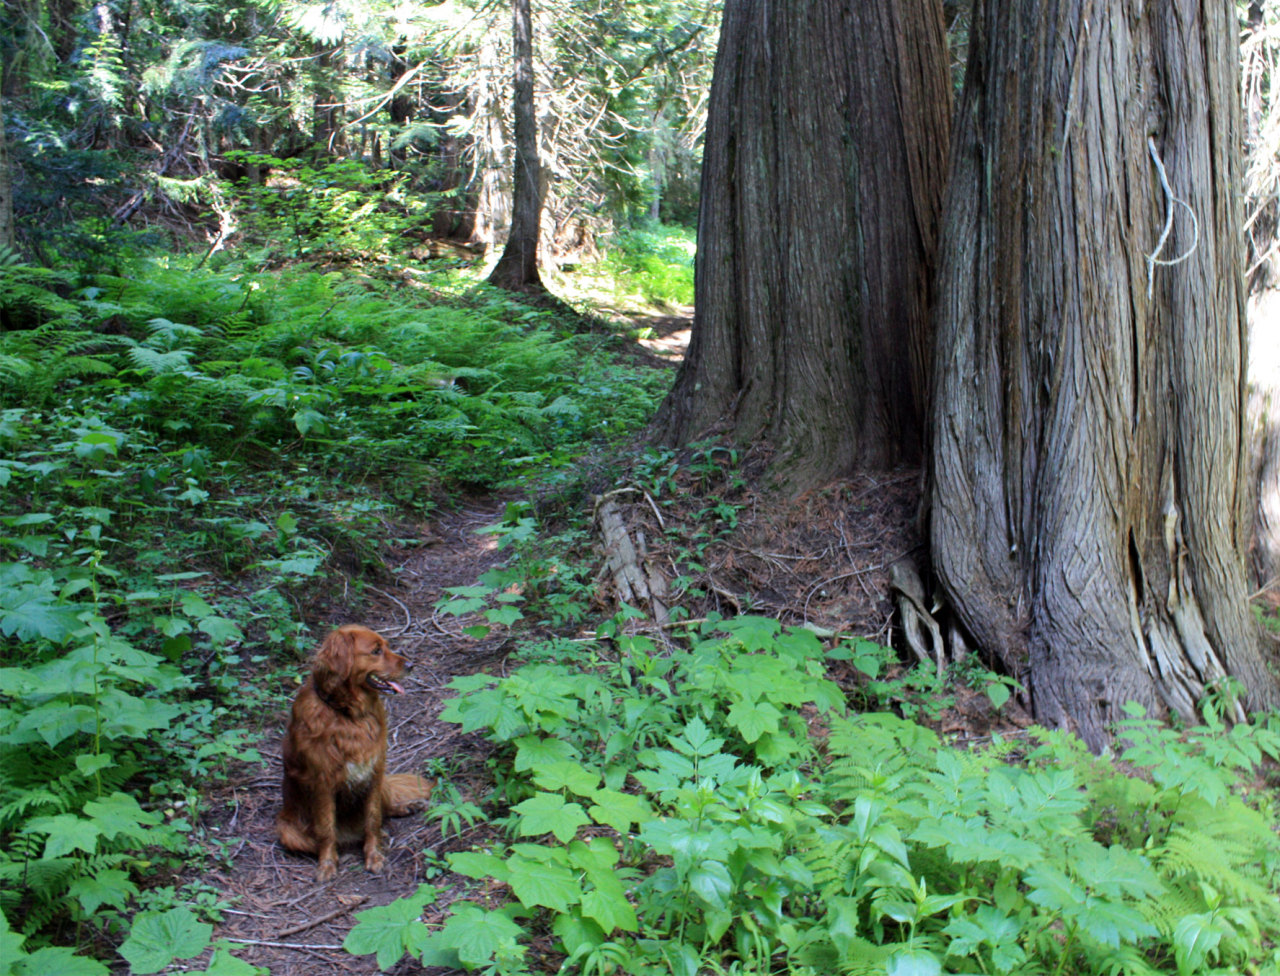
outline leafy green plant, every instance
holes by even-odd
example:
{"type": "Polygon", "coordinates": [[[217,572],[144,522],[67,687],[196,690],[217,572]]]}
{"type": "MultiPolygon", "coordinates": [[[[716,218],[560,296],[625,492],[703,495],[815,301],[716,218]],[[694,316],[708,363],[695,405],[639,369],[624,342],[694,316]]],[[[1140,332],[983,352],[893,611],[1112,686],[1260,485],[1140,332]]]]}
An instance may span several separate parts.
{"type": "Polygon", "coordinates": [[[283,159],[267,154],[236,151],[227,154],[227,161],[271,175],[256,183],[241,180],[235,189],[251,239],[286,252],[288,257],[352,258],[390,252],[391,242],[417,223],[429,218],[434,206],[434,195],[420,192],[407,199],[402,190],[409,174],[372,170],[353,160],[334,160],[317,166],[298,159],[283,159]]]}
{"type": "MultiPolygon", "coordinates": [[[[895,650],[864,638],[852,638],[844,641],[832,654],[833,659],[847,660],[868,679],[861,690],[863,706],[869,709],[894,707],[905,717],[913,720],[919,718],[936,719],[943,710],[954,703],[954,697],[947,689],[946,676],[938,673],[936,667],[926,664],[917,664],[910,668],[903,668],[895,650]]],[[[997,675],[992,674],[986,681],[986,689],[996,708],[1008,700],[1008,689],[997,675]]]]}
{"type": "Polygon", "coordinates": [[[658,225],[650,229],[630,229],[616,234],[602,263],[602,270],[616,279],[618,290],[636,292],[649,304],[688,306],[693,304],[693,258],[696,244],[695,235],[689,228],[658,225]]]}
{"type": "MultiPolygon", "coordinates": [[[[506,885],[511,901],[502,913],[457,901],[443,927],[397,943],[426,963],[476,970],[517,964],[528,939],[552,937],[571,964],[592,972],[808,971],[825,972],[1142,973],[1268,970],[1280,962],[1271,946],[1280,934],[1280,846],[1264,815],[1244,801],[1243,783],[1280,745],[1272,724],[1225,726],[1208,704],[1205,727],[1179,734],[1135,712],[1117,731],[1127,743],[1123,771],[1064,734],[1033,729],[1031,745],[997,739],[984,750],[947,749],[935,733],[889,713],[847,715],[840,694],[822,677],[824,653],[815,635],[753,616],[707,623],[686,647],[630,633],[625,613],[601,627],[599,640],[573,657],[546,654],[503,677],[457,678],[444,717],[499,743],[506,781],[495,794],[510,841],[447,856],[455,873],[506,885]],[[814,726],[824,731],[821,754],[810,741],[814,726]]],[[[857,642],[842,653],[882,658],[885,650],[857,642]]]]}

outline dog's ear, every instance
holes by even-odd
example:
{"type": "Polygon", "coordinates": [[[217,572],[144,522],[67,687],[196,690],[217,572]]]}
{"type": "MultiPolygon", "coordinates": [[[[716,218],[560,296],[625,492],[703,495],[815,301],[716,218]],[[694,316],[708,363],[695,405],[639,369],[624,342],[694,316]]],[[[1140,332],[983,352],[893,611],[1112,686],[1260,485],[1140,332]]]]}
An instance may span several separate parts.
{"type": "Polygon", "coordinates": [[[317,690],[323,694],[332,696],[341,691],[349,680],[355,652],[354,640],[349,632],[339,629],[330,633],[317,652],[313,662],[312,671],[314,684],[317,690]]]}

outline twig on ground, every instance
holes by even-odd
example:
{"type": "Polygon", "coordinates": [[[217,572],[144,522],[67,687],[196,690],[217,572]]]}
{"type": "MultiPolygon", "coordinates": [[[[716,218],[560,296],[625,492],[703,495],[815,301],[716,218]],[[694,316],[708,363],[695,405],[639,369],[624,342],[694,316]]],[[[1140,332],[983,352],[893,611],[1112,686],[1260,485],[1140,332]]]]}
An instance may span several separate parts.
{"type": "Polygon", "coordinates": [[[277,938],[282,939],[302,932],[322,924],[349,912],[366,901],[368,896],[361,895],[353,900],[348,904],[341,905],[336,909],[312,920],[292,926],[277,933],[277,938]]]}
{"type": "Polygon", "coordinates": [[[402,634],[412,626],[412,614],[406,604],[391,594],[377,587],[366,584],[367,589],[379,594],[399,606],[405,615],[405,625],[394,632],[388,631],[387,636],[398,636],[402,634]]]}
{"type": "Polygon", "coordinates": [[[658,521],[660,528],[665,531],[666,527],[665,522],[661,514],[655,501],[647,491],[642,492],[644,498],[648,503],[658,521]]]}

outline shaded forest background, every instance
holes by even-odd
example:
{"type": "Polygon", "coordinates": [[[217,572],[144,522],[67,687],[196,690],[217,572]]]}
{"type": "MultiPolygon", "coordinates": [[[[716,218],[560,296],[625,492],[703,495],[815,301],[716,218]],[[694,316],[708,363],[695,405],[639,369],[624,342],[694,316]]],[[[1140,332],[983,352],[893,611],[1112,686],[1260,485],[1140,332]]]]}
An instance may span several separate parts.
{"type": "MultiPolygon", "coordinates": [[[[247,222],[271,218],[244,205],[256,188],[298,188],[297,173],[329,170],[315,189],[360,188],[368,197],[358,218],[384,225],[381,240],[369,229],[371,248],[394,230],[397,247],[406,250],[436,237],[490,248],[509,224],[512,156],[510,11],[502,4],[451,2],[425,5],[272,3],[231,5],[9,3],[5,6],[3,91],[11,158],[16,246],[47,263],[79,258],[124,230],[207,238],[215,252],[247,222]]],[[[696,214],[697,163],[719,11],[716,3],[537,4],[537,81],[548,257],[574,254],[615,223],[639,217],[691,224],[696,214]]],[[[316,249],[311,227],[299,226],[300,249],[316,249]]]]}

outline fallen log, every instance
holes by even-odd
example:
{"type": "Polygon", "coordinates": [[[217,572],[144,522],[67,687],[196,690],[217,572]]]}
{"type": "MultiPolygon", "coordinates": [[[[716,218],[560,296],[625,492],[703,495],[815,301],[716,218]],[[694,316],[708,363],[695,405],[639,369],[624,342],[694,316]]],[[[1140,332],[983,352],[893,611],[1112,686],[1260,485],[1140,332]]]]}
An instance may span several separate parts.
{"type": "Polygon", "coordinates": [[[647,609],[659,627],[666,627],[670,621],[666,602],[668,595],[666,580],[649,559],[643,533],[638,530],[635,542],[613,497],[605,495],[596,497],[594,516],[602,537],[608,567],[622,601],[639,609],[647,609]]]}

